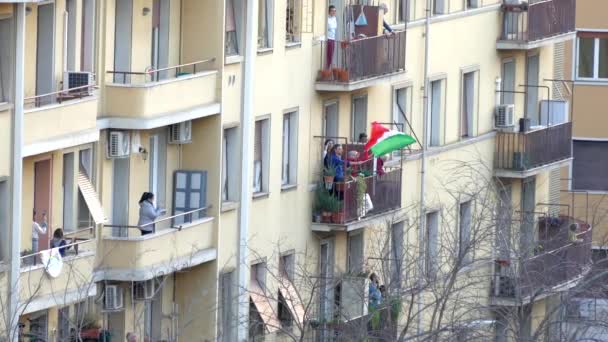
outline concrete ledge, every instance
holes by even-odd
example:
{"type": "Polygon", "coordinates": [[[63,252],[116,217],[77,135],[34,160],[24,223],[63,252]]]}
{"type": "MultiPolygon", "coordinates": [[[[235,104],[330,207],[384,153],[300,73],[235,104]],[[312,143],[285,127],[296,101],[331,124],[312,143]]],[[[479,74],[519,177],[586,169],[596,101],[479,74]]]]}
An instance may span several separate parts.
{"type": "Polygon", "coordinates": [[[499,50],[529,50],[570,40],[574,39],[576,35],[576,32],[570,32],[568,33],[562,34],[543,39],[538,40],[529,42],[527,41],[520,41],[498,40],[495,47],[499,50]]]}
{"type": "Polygon", "coordinates": [[[66,135],[43,141],[38,141],[24,146],[23,151],[24,157],[31,156],[57,150],[99,141],[99,129],[91,129],[89,130],[83,131],[73,134],[66,135]]]}
{"type": "Polygon", "coordinates": [[[573,159],[573,158],[566,159],[541,166],[529,170],[521,171],[512,170],[504,169],[495,169],[495,176],[502,178],[512,178],[521,179],[536,175],[541,173],[550,171],[565,166],[570,165],[573,159]]]}
{"type": "Polygon", "coordinates": [[[319,81],[315,82],[315,90],[322,92],[349,92],[373,86],[377,84],[384,83],[392,83],[396,82],[402,77],[399,77],[406,74],[406,70],[401,70],[396,72],[388,74],[373,77],[366,79],[350,82],[343,83],[339,82],[331,82],[319,81]]]}
{"type": "Polygon", "coordinates": [[[23,311],[19,314],[23,315],[53,307],[60,307],[82,301],[89,297],[93,297],[97,295],[97,285],[91,281],[86,288],[81,288],[66,292],[62,291],[56,294],[53,294],[40,297],[35,297],[28,302],[29,303],[19,304],[23,307],[18,308],[23,311]]]}

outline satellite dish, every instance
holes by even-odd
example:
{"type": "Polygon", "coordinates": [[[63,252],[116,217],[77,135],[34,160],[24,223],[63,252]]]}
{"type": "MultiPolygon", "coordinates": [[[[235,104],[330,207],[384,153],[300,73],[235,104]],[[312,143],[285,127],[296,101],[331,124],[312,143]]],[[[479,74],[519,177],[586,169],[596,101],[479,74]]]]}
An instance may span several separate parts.
{"type": "Polygon", "coordinates": [[[41,260],[44,267],[46,271],[51,277],[56,278],[60,275],[62,270],[63,264],[62,258],[58,248],[55,248],[47,250],[41,252],[41,260]]]}

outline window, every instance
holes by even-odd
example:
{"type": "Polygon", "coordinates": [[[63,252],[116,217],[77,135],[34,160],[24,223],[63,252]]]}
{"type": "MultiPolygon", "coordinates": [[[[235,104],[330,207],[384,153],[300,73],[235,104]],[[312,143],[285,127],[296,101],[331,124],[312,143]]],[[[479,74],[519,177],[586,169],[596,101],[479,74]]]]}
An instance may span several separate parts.
{"type": "MultiPolygon", "coordinates": [[[[291,327],[293,323],[294,318],[291,311],[295,309],[297,298],[297,293],[291,293],[296,290],[291,286],[288,285],[279,287],[278,299],[279,297],[278,306],[278,315],[282,328],[291,327]],[[288,303],[286,296],[290,299],[288,303]]],[[[294,282],[295,270],[295,255],[293,254],[282,255],[279,263],[280,275],[282,278],[287,279],[291,282],[294,282]]]]}
{"type": "Polygon", "coordinates": [[[267,331],[271,332],[277,329],[280,323],[270,302],[264,295],[266,288],[265,289],[266,273],[267,267],[265,262],[260,262],[255,264],[251,265],[250,272],[250,304],[249,327],[250,339],[258,340],[258,337],[263,337],[264,333],[267,331]]]}
{"type": "Polygon", "coordinates": [[[437,80],[431,82],[431,97],[430,104],[431,108],[430,115],[431,113],[430,124],[430,146],[440,146],[443,142],[442,128],[443,126],[444,114],[443,116],[444,108],[443,104],[444,98],[444,80],[437,80]]]}
{"type": "Polygon", "coordinates": [[[471,229],[472,221],[471,202],[469,201],[460,204],[459,209],[459,257],[463,265],[469,264],[472,260],[471,229]]]}
{"type": "Polygon", "coordinates": [[[286,40],[287,44],[294,43],[299,43],[301,40],[301,29],[300,25],[301,17],[301,0],[286,0],[287,4],[286,9],[286,40]]]}
{"type": "Polygon", "coordinates": [[[222,156],[222,201],[227,202],[231,202],[238,201],[238,195],[239,193],[237,181],[238,173],[238,153],[239,155],[238,146],[238,128],[236,127],[224,129],[222,156]]]}
{"type": "Polygon", "coordinates": [[[268,193],[268,171],[269,163],[268,165],[269,155],[268,157],[270,139],[269,134],[269,119],[264,119],[256,121],[255,126],[253,169],[253,193],[268,193]]]}
{"type": "Polygon", "coordinates": [[[412,87],[403,87],[394,89],[393,98],[393,113],[392,118],[393,122],[397,125],[396,129],[400,131],[408,133],[411,130],[407,122],[408,120],[411,125],[411,110],[412,98],[411,99],[412,92],[412,87]]]}
{"type": "Polygon", "coordinates": [[[608,34],[592,33],[581,32],[578,41],[578,53],[577,57],[578,63],[577,72],[578,78],[597,79],[603,79],[608,80],[608,34]]]}
{"type": "Polygon", "coordinates": [[[515,59],[508,59],[503,62],[502,69],[502,83],[501,87],[502,91],[501,96],[501,104],[515,104],[514,98],[515,84],[515,59]]]}
{"type": "MultiPolygon", "coordinates": [[[[174,173],[173,211],[171,215],[176,215],[192,211],[198,209],[206,207],[207,171],[189,171],[179,170],[174,173]]],[[[202,210],[185,215],[175,217],[172,221],[172,226],[174,227],[180,224],[193,222],[206,216],[206,211],[202,210]]]]}
{"type": "Polygon", "coordinates": [[[466,0],[468,10],[469,9],[474,8],[478,8],[480,0],[466,0]]]}
{"type": "Polygon", "coordinates": [[[295,271],[295,254],[291,253],[292,254],[288,254],[281,256],[280,263],[280,273],[281,277],[283,277],[291,281],[292,282],[294,281],[295,271]]]}
{"type": "Polygon", "coordinates": [[[402,271],[403,273],[404,255],[403,251],[404,245],[404,222],[400,222],[392,225],[391,238],[391,276],[390,287],[397,290],[401,288],[403,278],[402,271]]]}
{"type": "Polygon", "coordinates": [[[435,15],[440,14],[445,14],[446,12],[446,3],[445,5],[446,0],[433,0],[433,6],[432,8],[433,12],[431,12],[435,15]]]}
{"type": "MultiPolygon", "coordinates": [[[[526,117],[530,119],[530,125],[534,126],[538,125],[539,121],[539,87],[527,87],[524,89],[526,92],[526,117]]],[[[539,54],[528,56],[526,66],[526,85],[539,85],[539,54]]]]}
{"type": "MultiPolygon", "coordinates": [[[[92,217],[91,212],[85,200],[82,190],[78,191],[77,204],[77,220],[78,228],[84,228],[93,227],[94,223],[92,217]]],[[[87,148],[79,151],[79,171],[82,171],[90,181],[94,183],[93,180],[93,170],[93,148],[87,148]]]]}
{"type": "Polygon", "coordinates": [[[82,13],[82,23],[81,46],[81,71],[95,72],[95,33],[96,24],[95,20],[96,16],[95,7],[95,0],[84,0],[82,6],[83,6],[82,13]]]}
{"type": "Polygon", "coordinates": [[[14,28],[12,16],[7,18],[0,18],[0,46],[4,47],[0,51],[0,103],[4,102],[8,102],[11,95],[12,81],[13,51],[14,53],[13,43],[14,39],[13,26],[14,28]]]}
{"type": "Polygon", "coordinates": [[[265,262],[261,262],[254,264],[251,266],[250,275],[250,282],[258,286],[263,291],[265,291],[266,277],[266,272],[267,268],[265,262]]]}
{"type": "Polygon", "coordinates": [[[45,310],[30,315],[29,322],[29,332],[31,337],[35,337],[35,339],[46,341],[48,337],[48,320],[47,311],[45,310]]]}
{"type": "Polygon", "coordinates": [[[67,71],[76,71],[76,49],[77,13],[77,0],[66,0],[67,24],[67,65],[67,71]]]}
{"type": "Polygon", "coordinates": [[[283,119],[283,128],[282,145],[283,149],[282,162],[282,185],[295,185],[297,180],[297,112],[285,113],[283,119]]]}
{"type": "Polygon", "coordinates": [[[425,267],[426,275],[430,277],[434,276],[437,270],[438,246],[438,238],[439,216],[439,212],[432,212],[426,214],[426,232],[425,255],[425,267]]]}
{"type": "Polygon", "coordinates": [[[332,100],[325,103],[324,108],[324,123],[323,132],[324,136],[329,137],[334,137],[334,138],[338,136],[338,118],[339,114],[338,109],[338,100],[332,100]]]}
{"type": "MultiPolygon", "coordinates": [[[[9,224],[9,191],[8,182],[3,180],[4,181],[0,181],[0,241],[5,242],[10,240],[8,235],[10,231],[9,224]]],[[[4,244],[0,244],[0,260],[5,261],[8,256],[4,253],[7,251],[3,248],[8,247],[4,244]]]]}
{"type": "Polygon", "coordinates": [[[319,317],[325,320],[329,320],[333,316],[334,300],[333,264],[333,260],[334,252],[333,248],[334,240],[325,240],[321,242],[320,249],[319,267],[320,269],[319,302],[319,317]]]}
{"type": "Polygon", "coordinates": [[[397,12],[397,22],[402,23],[410,20],[410,6],[411,0],[399,0],[395,3],[397,3],[396,14],[397,12]]]}
{"type": "Polygon", "coordinates": [[[63,154],[63,175],[62,179],[63,195],[63,227],[64,231],[73,231],[76,229],[75,218],[75,202],[76,188],[74,164],[75,163],[74,156],[74,152],[63,154]]]}
{"type": "Polygon", "coordinates": [[[226,5],[225,50],[226,56],[238,55],[241,53],[242,37],[242,28],[245,6],[245,2],[236,0],[226,0],[226,5]]]}
{"type": "Polygon", "coordinates": [[[500,258],[505,259],[509,259],[511,254],[511,229],[512,221],[511,223],[512,207],[512,188],[510,184],[507,184],[499,189],[499,197],[498,195],[499,202],[497,206],[498,217],[496,237],[496,244],[498,247],[498,253],[500,258]]]}
{"type": "Polygon", "coordinates": [[[573,140],[573,154],[574,160],[572,170],[572,174],[573,182],[572,187],[576,190],[601,191],[608,191],[608,177],[606,177],[606,170],[608,170],[608,158],[604,157],[608,154],[608,141],[591,141],[573,140]]]}
{"type": "Polygon", "coordinates": [[[350,233],[348,239],[348,269],[349,273],[353,274],[357,274],[363,272],[364,258],[363,253],[364,255],[363,238],[363,233],[356,233],[354,234],[350,233]]]}
{"type": "Polygon", "coordinates": [[[234,324],[236,316],[234,307],[235,303],[233,291],[234,287],[234,272],[228,272],[220,275],[220,284],[221,282],[220,291],[220,308],[221,312],[219,329],[220,327],[220,333],[219,340],[222,342],[231,342],[235,340],[234,324]]]}
{"type": "Polygon", "coordinates": [[[537,237],[535,223],[535,215],[536,202],[535,198],[536,190],[536,180],[534,176],[522,180],[521,189],[521,199],[522,217],[519,237],[520,239],[520,255],[523,257],[528,257],[532,255],[534,250],[536,237],[537,237]]]}
{"type": "Polygon", "coordinates": [[[62,342],[66,342],[70,341],[70,307],[66,306],[58,310],[58,341],[62,342]]]}
{"type": "Polygon", "coordinates": [[[273,44],[273,0],[258,0],[258,49],[263,49],[272,48],[273,44]]]}
{"type": "Polygon", "coordinates": [[[353,97],[352,104],[352,141],[358,141],[361,133],[367,133],[367,95],[362,95],[353,97]]]}
{"type": "Polygon", "coordinates": [[[157,206],[162,208],[166,208],[166,195],[167,145],[168,138],[166,129],[163,129],[156,134],[150,136],[148,155],[149,153],[149,188],[151,192],[155,194],[155,198],[157,206]]]}
{"type": "Polygon", "coordinates": [[[461,91],[462,97],[461,102],[460,133],[460,137],[463,138],[473,137],[476,117],[476,112],[478,107],[477,84],[477,71],[463,73],[462,80],[461,91]]]}

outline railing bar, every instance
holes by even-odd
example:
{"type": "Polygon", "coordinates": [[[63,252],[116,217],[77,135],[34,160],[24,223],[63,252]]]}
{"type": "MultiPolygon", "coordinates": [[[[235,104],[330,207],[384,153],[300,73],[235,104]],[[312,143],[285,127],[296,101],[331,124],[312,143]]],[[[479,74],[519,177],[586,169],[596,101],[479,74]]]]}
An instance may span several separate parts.
{"type": "Polygon", "coordinates": [[[91,242],[95,240],[95,238],[91,238],[91,239],[84,240],[82,241],[64,245],[59,247],[51,248],[34,253],[26,255],[20,257],[20,259],[24,259],[25,258],[34,256],[42,253],[48,250],[55,249],[55,248],[62,249],[67,248],[78,245],[91,242]]]}
{"type": "Polygon", "coordinates": [[[40,98],[49,96],[56,95],[63,93],[72,92],[70,91],[85,89],[92,88],[96,89],[99,87],[95,84],[90,84],[92,85],[88,85],[77,87],[71,88],[50,93],[38,95],[33,96],[24,98],[24,101],[31,100],[39,99],[40,98]]]}
{"type": "Polygon", "coordinates": [[[209,209],[213,206],[210,205],[205,207],[196,209],[168,217],[149,223],[140,226],[126,225],[104,225],[104,227],[111,228],[137,228],[137,229],[146,227],[172,219],[178,217],[189,215],[193,213],[209,209]]]}

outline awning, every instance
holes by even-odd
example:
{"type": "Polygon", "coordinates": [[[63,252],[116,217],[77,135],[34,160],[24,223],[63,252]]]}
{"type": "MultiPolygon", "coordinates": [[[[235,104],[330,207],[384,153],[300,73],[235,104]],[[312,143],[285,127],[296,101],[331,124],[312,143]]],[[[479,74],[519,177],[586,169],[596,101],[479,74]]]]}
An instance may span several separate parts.
{"type": "Polygon", "coordinates": [[[77,181],[80,191],[86,203],[90,213],[93,219],[96,224],[102,224],[108,221],[103,211],[101,203],[93,185],[86,174],[81,170],[79,170],[77,181]]]}
{"type": "Polygon", "coordinates": [[[251,280],[250,287],[250,297],[253,303],[261,317],[264,322],[266,328],[269,333],[275,332],[280,329],[281,324],[277,316],[276,312],[271,304],[270,299],[266,296],[261,288],[257,282],[251,280]]]}
{"type": "Polygon", "coordinates": [[[294,320],[296,320],[300,325],[300,327],[303,327],[303,323],[306,316],[305,309],[300,297],[293,284],[290,280],[286,279],[281,279],[279,286],[279,290],[281,294],[285,300],[286,305],[287,305],[294,320]]]}

